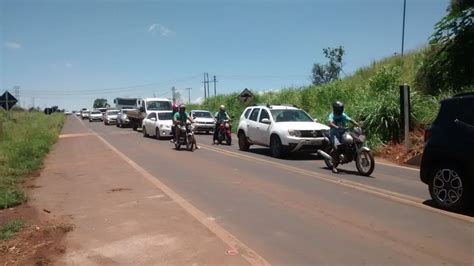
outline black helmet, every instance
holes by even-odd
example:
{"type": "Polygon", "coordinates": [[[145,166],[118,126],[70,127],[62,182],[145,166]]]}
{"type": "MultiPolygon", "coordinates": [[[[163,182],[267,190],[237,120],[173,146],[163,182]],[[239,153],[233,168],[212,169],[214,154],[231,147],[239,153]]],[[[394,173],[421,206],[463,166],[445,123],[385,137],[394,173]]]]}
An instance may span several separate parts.
{"type": "Polygon", "coordinates": [[[344,111],[344,105],[343,103],[339,101],[334,101],[332,105],[333,111],[335,115],[342,115],[344,111]]]}

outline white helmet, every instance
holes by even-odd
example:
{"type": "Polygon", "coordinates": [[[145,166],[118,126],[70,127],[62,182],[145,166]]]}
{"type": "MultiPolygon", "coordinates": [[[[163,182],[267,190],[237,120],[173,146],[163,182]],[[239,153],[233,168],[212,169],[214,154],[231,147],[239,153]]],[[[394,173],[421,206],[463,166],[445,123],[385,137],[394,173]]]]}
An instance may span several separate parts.
{"type": "Polygon", "coordinates": [[[225,106],[224,105],[220,105],[219,110],[221,111],[225,111],[225,106]]]}

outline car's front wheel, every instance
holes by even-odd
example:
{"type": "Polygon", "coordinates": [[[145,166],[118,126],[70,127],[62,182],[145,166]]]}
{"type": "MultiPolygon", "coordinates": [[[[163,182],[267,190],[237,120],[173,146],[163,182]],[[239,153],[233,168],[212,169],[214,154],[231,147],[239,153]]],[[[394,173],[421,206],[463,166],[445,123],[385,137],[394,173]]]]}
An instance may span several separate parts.
{"type": "Polygon", "coordinates": [[[286,155],[286,151],[282,144],[280,138],[277,136],[275,135],[271,137],[270,148],[272,156],[276,158],[284,158],[286,155]]]}
{"type": "Polygon", "coordinates": [[[431,172],[429,184],[429,192],[434,202],[441,208],[453,211],[461,210],[467,206],[468,198],[472,196],[467,185],[467,177],[460,167],[456,165],[447,164],[438,166],[431,172]]]}
{"type": "Polygon", "coordinates": [[[239,149],[243,151],[248,151],[250,146],[250,145],[244,132],[240,131],[238,135],[238,139],[239,149]]]}

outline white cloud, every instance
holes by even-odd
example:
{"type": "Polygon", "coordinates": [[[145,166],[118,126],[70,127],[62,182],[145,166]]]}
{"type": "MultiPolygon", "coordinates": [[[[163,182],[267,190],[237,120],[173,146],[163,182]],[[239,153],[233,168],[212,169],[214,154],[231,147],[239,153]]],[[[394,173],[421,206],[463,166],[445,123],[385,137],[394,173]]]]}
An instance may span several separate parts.
{"type": "Polygon", "coordinates": [[[72,68],[73,67],[72,63],[68,62],[66,62],[65,65],[67,68],[72,68]]]}
{"type": "Polygon", "coordinates": [[[172,30],[160,24],[158,24],[154,23],[156,24],[151,24],[148,28],[148,32],[154,32],[158,31],[161,35],[166,37],[167,36],[175,32],[172,31],[172,30]]]}
{"type": "Polygon", "coordinates": [[[20,49],[22,48],[21,44],[16,42],[11,42],[8,41],[4,42],[5,47],[9,48],[10,49],[20,49]]]}

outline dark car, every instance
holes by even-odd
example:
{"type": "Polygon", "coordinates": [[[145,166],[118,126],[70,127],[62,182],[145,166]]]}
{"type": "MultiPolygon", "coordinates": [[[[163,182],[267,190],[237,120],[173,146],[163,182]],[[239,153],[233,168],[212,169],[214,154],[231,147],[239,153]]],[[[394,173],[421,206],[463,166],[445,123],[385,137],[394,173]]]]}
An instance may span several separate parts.
{"type": "Polygon", "coordinates": [[[420,179],[429,186],[429,192],[435,204],[441,208],[454,211],[462,210],[469,206],[473,196],[474,162],[474,92],[455,95],[455,96],[441,101],[441,105],[438,115],[429,129],[425,131],[425,144],[420,171],[420,179]]]}

